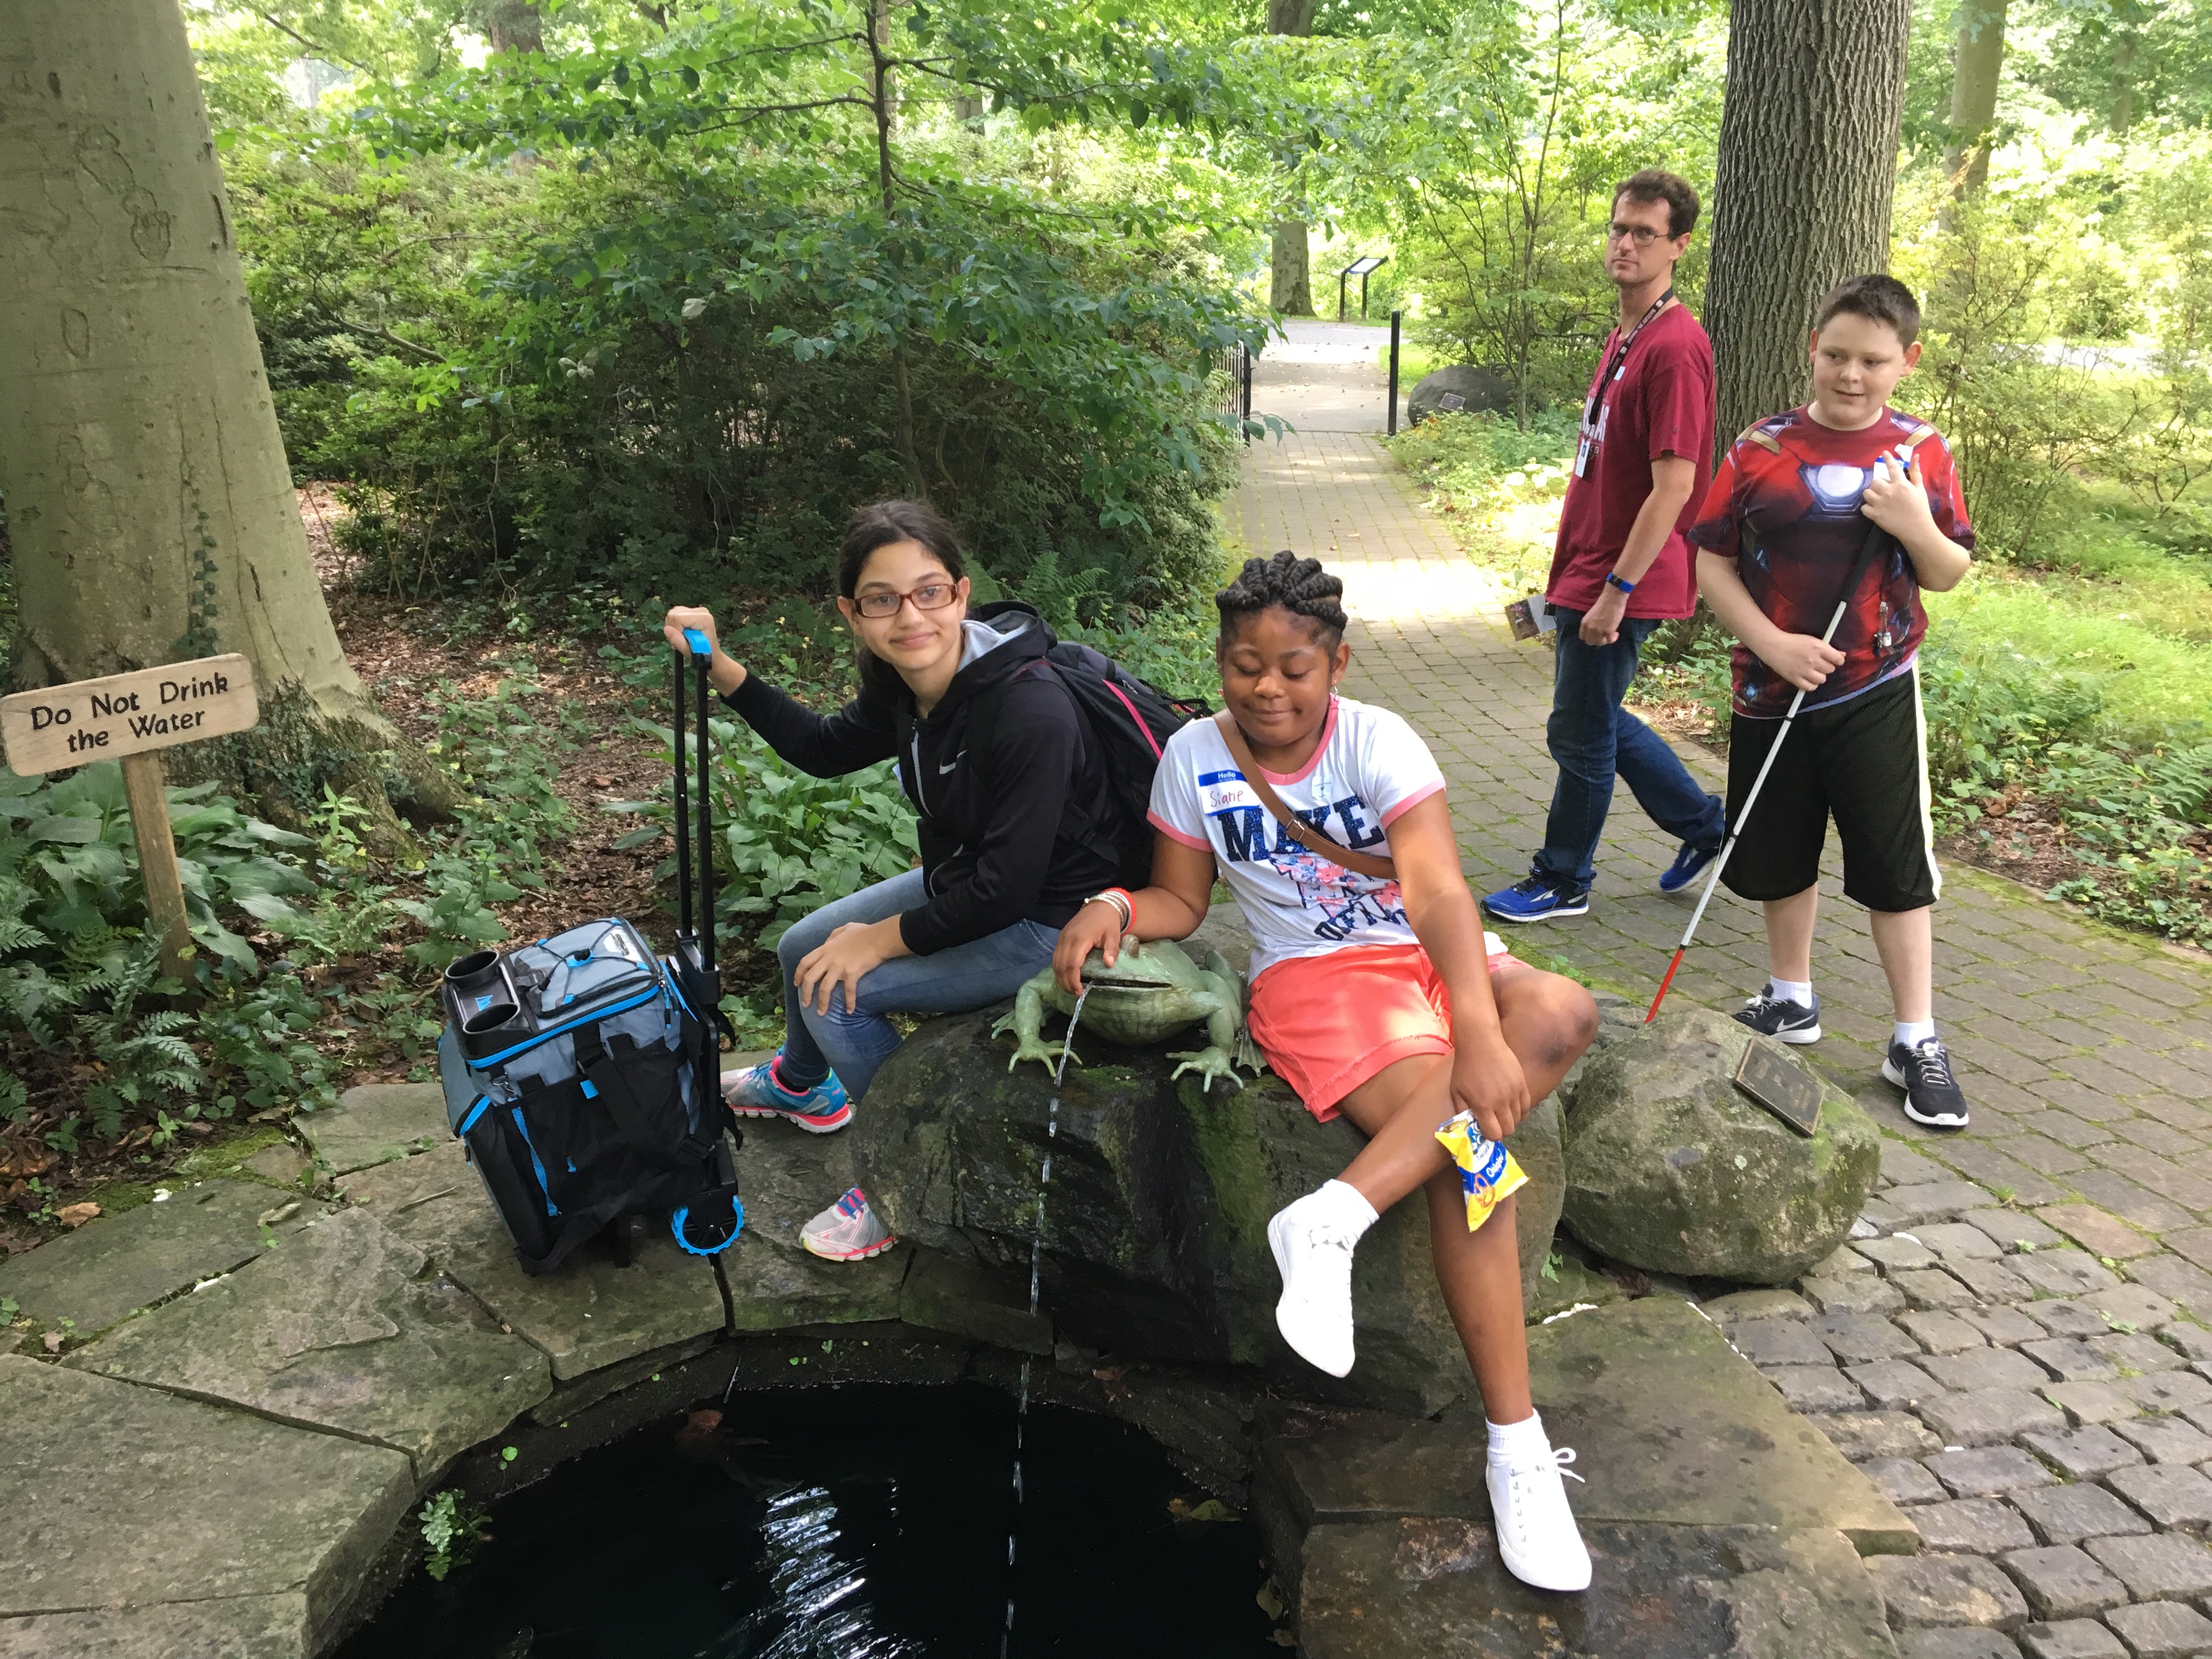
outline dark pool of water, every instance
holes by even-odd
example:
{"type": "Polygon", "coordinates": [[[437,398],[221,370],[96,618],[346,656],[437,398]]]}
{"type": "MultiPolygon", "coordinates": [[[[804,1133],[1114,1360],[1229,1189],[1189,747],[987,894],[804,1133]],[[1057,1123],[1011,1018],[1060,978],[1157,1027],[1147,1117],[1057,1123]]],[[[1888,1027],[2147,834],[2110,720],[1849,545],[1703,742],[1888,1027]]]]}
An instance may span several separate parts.
{"type": "MultiPolygon", "coordinates": [[[[709,1433],[671,1418],[579,1457],[494,1510],[491,1540],[441,1583],[416,1574],[340,1651],[339,1659],[983,1659],[998,1654],[1007,1592],[1013,1403],[977,1385],[931,1389],[852,1385],[735,1395],[709,1433]]],[[[1081,1413],[1031,1407],[1012,1653],[1021,1656],[1280,1655],[1254,1595],[1265,1577],[1250,1524],[1173,1520],[1169,1502],[1205,1497],[1177,1476],[1158,1446],[1134,1430],[1081,1413]]]]}

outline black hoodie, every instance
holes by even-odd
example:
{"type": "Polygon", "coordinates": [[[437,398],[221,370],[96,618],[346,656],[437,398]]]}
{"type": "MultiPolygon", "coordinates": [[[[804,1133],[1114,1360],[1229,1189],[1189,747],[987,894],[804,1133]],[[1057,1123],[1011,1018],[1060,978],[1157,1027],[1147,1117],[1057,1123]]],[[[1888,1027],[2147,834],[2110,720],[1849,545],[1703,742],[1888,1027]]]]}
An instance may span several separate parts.
{"type": "Polygon", "coordinates": [[[889,696],[866,688],[834,715],[820,716],[751,673],[724,701],[789,764],[817,778],[841,775],[896,756],[904,793],[919,811],[919,841],[929,902],[901,915],[901,936],[911,952],[925,955],[990,935],[1024,918],[1057,929],[1091,896],[1116,881],[1115,860],[1085,842],[1091,811],[1106,793],[1102,763],[1070,694],[1043,659],[1052,638],[1036,612],[1025,605],[1002,602],[970,613],[962,665],[932,714],[917,720],[912,694],[902,685],[889,696]],[[988,755],[969,753],[965,738],[979,698],[996,699],[988,755]]]}

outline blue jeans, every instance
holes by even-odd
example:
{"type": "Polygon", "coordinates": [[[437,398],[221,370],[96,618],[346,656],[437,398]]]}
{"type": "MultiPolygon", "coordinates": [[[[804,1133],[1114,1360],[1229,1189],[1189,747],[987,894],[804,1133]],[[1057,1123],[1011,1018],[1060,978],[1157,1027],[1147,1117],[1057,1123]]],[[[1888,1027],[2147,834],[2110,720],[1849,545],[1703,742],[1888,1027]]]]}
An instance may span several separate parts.
{"type": "Polygon", "coordinates": [[[1542,850],[1534,857],[1533,872],[1566,890],[1582,891],[1594,881],[1594,857],[1610,810],[1615,775],[1626,781],[1645,813],[1671,836],[1703,848],[1718,848],[1726,836],[1723,802],[1696,782],[1667,741],[1620,707],[1637,671],[1641,646],[1659,624],[1657,619],[1625,618],[1613,644],[1593,647],[1579,637],[1583,612],[1559,609],[1553,707],[1546,728],[1549,750],[1559,769],[1542,850]]]}
{"type": "Polygon", "coordinates": [[[923,873],[916,870],[890,878],[824,906],[791,927],[775,946],[784,980],[787,1025],[782,1075],[789,1085],[811,1085],[833,1068],[852,1101],[860,1100],[876,1072],[903,1039],[884,1015],[891,1012],[935,1013],[966,1011],[1008,997],[1051,961],[1059,931],[1025,919],[984,938],[924,956],[899,957],[881,963],[860,978],[856,1008],[846,1009],[842,985],[833,988],[827,1014],[800,1000],[793,980],[802,959],[846,923],[872,923],[919,907],[927,901],[923,873]]]}

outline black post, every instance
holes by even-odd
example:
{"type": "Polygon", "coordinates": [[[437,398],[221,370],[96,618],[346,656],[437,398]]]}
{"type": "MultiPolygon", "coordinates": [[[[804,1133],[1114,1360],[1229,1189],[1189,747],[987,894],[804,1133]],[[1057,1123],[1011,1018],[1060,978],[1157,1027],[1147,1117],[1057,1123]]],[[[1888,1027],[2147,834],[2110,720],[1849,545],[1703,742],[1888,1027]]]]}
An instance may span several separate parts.
{"type": "MultiPolygon", "coordinates": [[[[1253,366],[1254,357],[1248,344],[1243,348],[1243,419],[1249,423],[1252,412],[1253,366]]],[[[1248,429],[1244,440],[1249,444],[1250,435],[1248,429]]]]}
{"type": "Polygon", "coordinates": [[[1345,320],[1346,307],[1346,289],[1347,286],[1346,274],[1340,273],[1340,307],[1339,319],[1340,322],[1345,320]]]}
{"type": "Polygon", "coordinates": [[[1394,308],[1390,319],[1391,335],[1390,338],[1389,378],[1389,407],[1387,421],[1387,434],[1395,436],[1397,428],[1398,398],[1400,378],[1400,346],[1401,311],[1394,308]]]}
{"type": "Polygon", "coordinates": [[[1368,280],[1369,273],[1362,272],[1362,307],[1363,322],[1368,319],[1368,280]]]}

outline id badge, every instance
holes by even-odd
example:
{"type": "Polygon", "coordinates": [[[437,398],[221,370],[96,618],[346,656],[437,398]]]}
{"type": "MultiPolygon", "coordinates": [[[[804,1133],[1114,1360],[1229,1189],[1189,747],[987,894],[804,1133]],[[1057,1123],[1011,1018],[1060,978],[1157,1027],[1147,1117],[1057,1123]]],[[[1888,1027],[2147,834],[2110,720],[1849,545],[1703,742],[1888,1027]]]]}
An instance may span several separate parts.
{"type": "Polygon", "coordinates": [[[1573,465],[1573,475],[1578,478],[1584,477],[1593,447],[1592,439],[1586,431],[1580,436],[1573,465]]]}

